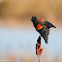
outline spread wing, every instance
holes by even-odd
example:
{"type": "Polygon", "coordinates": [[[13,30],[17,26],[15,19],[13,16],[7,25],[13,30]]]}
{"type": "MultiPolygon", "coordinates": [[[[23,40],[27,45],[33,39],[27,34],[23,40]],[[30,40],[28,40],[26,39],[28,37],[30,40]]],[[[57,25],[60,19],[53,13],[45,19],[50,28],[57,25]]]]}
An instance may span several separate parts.
{"type": "Polygon", "coordinates": [[[53,24],[47,21],[44,21],[44,26],[45,24],[48,28],[48,29],[52,27],[56,28],[53,24]]]}

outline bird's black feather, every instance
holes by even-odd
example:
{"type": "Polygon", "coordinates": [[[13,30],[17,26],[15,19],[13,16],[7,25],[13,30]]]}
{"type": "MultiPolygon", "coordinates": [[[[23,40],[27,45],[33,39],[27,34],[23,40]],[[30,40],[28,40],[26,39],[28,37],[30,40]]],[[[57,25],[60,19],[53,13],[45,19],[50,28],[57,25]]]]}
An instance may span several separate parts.
{"type": "Polygon", "coordinates": [[[56,28],[53,24],[47,21],[44,21],[45,24],[46,22],[46,26],[47,24],[48,29],[52,27],[56,28]]]}
{"type": "Polygon", "coordinates": [[[38,30],[38,31],[40,34],[44,39],[46,44],[48,44],[48,41],[49,29],[45,29],[45,28],[42,30],[38,30]]]}

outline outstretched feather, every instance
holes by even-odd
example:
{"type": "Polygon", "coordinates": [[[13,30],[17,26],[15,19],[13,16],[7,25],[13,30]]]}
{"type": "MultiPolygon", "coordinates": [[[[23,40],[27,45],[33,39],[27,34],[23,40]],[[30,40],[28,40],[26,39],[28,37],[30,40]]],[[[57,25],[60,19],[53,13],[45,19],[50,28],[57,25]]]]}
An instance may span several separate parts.
{"type": "Polygon", "coordinates": [[[44,21],[45,25],[49,28],[48,29],[52,27],[56,28],[53,24],[47,21],[44,21]]]}

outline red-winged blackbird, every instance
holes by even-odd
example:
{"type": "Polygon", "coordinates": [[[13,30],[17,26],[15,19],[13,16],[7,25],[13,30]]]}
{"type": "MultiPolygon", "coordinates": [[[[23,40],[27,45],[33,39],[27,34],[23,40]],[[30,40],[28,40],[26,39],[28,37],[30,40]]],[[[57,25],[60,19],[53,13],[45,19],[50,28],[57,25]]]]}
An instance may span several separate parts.
{"type": "Polygon", "coordinates": [[[48,43],[48,41],[49,29],[52,27],[56,28],[54,25],[49,22],[44,20],[45,19],[39,19],[38,21],[37,17],[33,16],[31,20],[32,21],[35,28],[40,34],[44,39],[46,44],[48,43]]]}

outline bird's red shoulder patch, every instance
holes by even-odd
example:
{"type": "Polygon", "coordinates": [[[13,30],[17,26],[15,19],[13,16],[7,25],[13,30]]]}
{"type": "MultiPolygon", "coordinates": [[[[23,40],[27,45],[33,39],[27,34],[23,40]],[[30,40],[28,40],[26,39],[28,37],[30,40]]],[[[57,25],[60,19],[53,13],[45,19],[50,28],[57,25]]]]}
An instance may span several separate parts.
{"type": "Polygon", "coordinates": [[[43,21],[45,20],[43,19],[38,19],[43,21]]]}
{"type": "Polygon", "coordinates": [[[39,30],[43,28],[43,26],[39,24],[37,24],[36,29],[39,30]]]}

